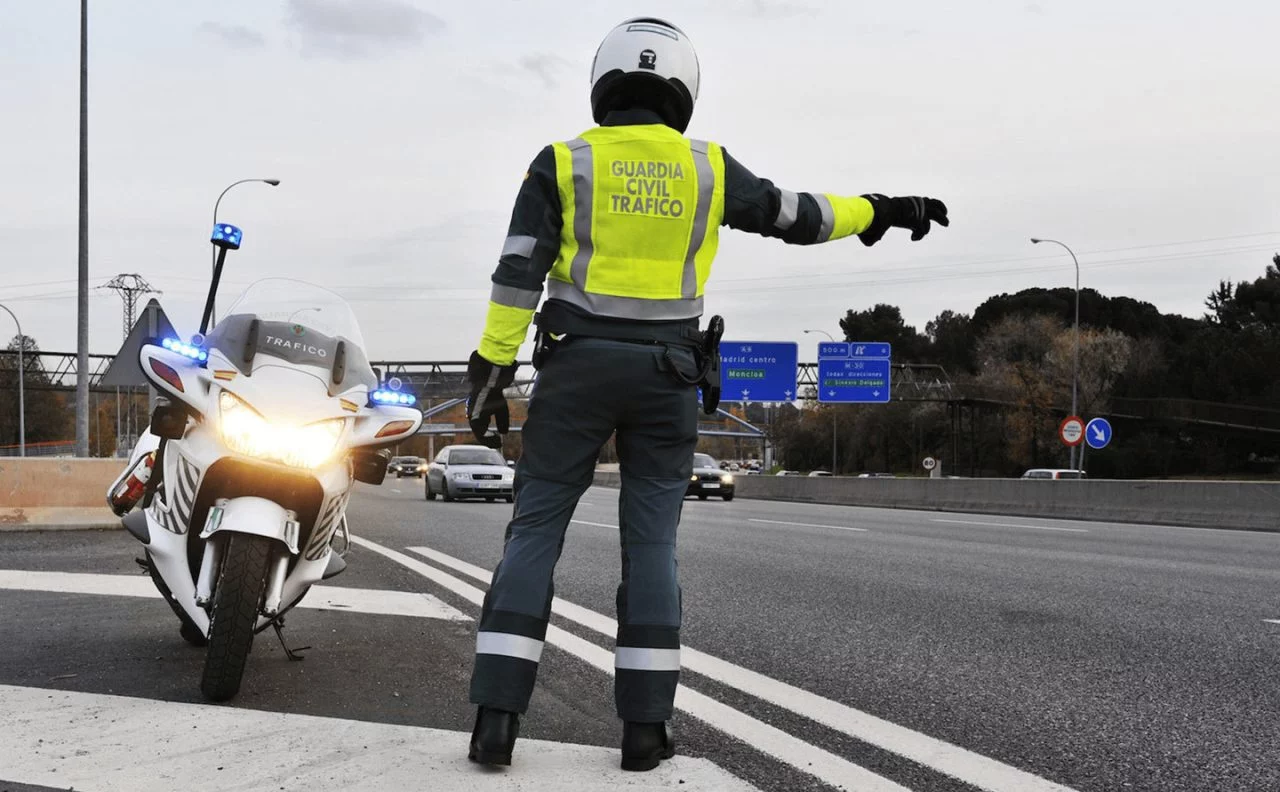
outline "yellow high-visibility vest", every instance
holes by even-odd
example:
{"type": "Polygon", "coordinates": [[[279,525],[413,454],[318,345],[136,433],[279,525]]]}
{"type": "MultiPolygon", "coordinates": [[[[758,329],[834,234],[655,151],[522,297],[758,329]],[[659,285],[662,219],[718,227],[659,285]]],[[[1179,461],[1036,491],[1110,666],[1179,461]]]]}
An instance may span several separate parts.
{"type": "Polygon", "coordinates": [[[547,297],[570,303],[594,315],[633,320],[677,320],[701,316],[704,291],[718,244],[718,233],[724,213],[724,158],[718,144],[688,139],[664,124],[595,127],[570,142],[553,144],[563,221],[559,254],[547,278],[547,297]]]}

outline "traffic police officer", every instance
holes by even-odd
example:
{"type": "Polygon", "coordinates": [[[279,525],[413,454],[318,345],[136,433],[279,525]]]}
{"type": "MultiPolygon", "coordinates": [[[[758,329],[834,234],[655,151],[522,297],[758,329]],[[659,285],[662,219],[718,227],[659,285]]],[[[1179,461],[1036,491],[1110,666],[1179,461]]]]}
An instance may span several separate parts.
{"type": "Polygon", "coordinates": [[[470,697],[479,708],[468,757],[480,763],[509,764],[519,725],[531,696],[551,609],[554,570],[575,505],[591,482],[599,450],[614,435],[621,468],[620,521],[622,568],[617,604],[615,700],[623,729],[622,768],[647,771],[675,752],[669,726],[680,667],[681,594],[677,582],[676,533],[697,439],[697,383],[709,369],[698,324],[721,225],[797,244],[820,243],[854,235],[871,246],[892,226],[910,229],[914,241],[948,220],[945,204],[927,197],[846,196],[786,191],[752,174],[717,144],[684,137],[699,90],[699,63],[684,32],[660,19],[638,18],[620,24],[605,37],[593,61],[591,99],[596,126],[573,140],[544,147],[525,174],[496,271],[482,340],[470,359],[468,417],[478,439],[498,448],[510,422],[502,389],[514,382],[515,360],[545,288],[534,358],[540,372],[523,429],[523,454],[516,468],[514,515],[506,529],[504,554],[483,604],[470,697]]]}

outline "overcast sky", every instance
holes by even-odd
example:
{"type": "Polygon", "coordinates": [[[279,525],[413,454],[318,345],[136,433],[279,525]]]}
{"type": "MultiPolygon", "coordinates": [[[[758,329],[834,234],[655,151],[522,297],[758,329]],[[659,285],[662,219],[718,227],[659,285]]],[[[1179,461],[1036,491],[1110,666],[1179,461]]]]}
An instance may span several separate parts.
{"type": "MultiPolygon", "coordinates": [[[[853,239],[807,249],[726,231],[708,289],[707,310],[725,315],[730,339],[805,341],[805,327],[832,331],[846,309],[894,302],[918,328],[943,309],[969,311],[995,292],[1070,285],[1074,276],[1066,254],[1026,242],[1033,235],[1061,238],[1081,253],[1083,285],[1197,317],[1217,280],[1257,278],[1280,245],[1280,77],[1275,55],[1280,5],[1272,0],[1095,0],[737,1],[563,2],[380,0],[90,1],[90,273],[95,286],[122,272],[140,272],[156,289],[179,331],[194,332],[207,280],[212,205],[224,185],[244,177],[279,177],[282,186],[242,185],[223,200],[220,218],[243,226],[246,246],[229,258],[223,305],[249,282],[267,276],[296,277],[330,287],[352,302],[374,358],[464,359],[479,339],[492,272],[524,168],[544,144],[573,137],[591,125],[587,83],[593,50],[610,26],[637,13],[667,17],[690,34],[702,62],[702,93],[688,133],[717,141],[754,172],[794,190],[933,195],[948,202],[953,224],[916,244],[898,232],[870,250],[853,239]]],[[[78,3],[8,3],[0,36],[0,296],[46,350],[74,350],[77,204],[78,3]]],[[[91,352],[114,352],[120,341],[121,301],[109,291],[91,295],[91,352]]]]}

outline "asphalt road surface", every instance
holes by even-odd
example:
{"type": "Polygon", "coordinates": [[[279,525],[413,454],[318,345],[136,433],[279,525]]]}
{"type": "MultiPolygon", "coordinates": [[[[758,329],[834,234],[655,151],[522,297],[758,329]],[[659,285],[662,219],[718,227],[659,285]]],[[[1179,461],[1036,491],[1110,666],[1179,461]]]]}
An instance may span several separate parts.
{"type": "Polygon", "coordinates": [[[287,622],[290,646],[310,645],[305,662],[289,662],[271,633],[259,635],[240,695],[230,706],[204,705],[197,690],[203,654],[181,643],[176,621],[132,562],[138,548],[124,532],[0,533],[0,790],[428,789],[933,790],[1152,792],[1280,790],[1280,535],[735,500],[686,503],[679,543],[685,610],[685,671],[675,724],[681,756],[651,774],[620,774],[610,678],[614,595],[619,565],[616,491],[593,487],[577,510],[557,573],[557,604],[535,696],[510,770],[489,772],[467,765],[464,748],[473,713],[465,694],[478,604],[500,551],[508,504],[425,502],[420,479],[390,480],[380,488],[361,487],[348,512],[358,540],[347,572],[315,590],[287,622]]]}

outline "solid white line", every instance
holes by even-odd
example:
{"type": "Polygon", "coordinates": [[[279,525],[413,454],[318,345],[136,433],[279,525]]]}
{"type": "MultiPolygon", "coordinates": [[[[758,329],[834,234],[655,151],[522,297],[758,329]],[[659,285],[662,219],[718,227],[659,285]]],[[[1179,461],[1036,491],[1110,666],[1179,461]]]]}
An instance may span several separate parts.
{"type": "Polygon", "coordinates": [[[748,518],[748,522],[777,525],[801,527],[810,527],[859,532],[867,532],[869,529],[852,527],[821,524],[815,524],[796,522],[748,518]]]}
{"type": "MultiPolygon", "coordinates": [[[[681,647],[682,667],[717,680],[729,686],[832,728],[854,738],[892,752],[989,792],[1073,792],[1068,788],[960,747],[901,726],[688,647],[681,647]]],[[[552,604],[553,613],[609,637],[617,634],[616,620],[555,597],[552,604]]],[[[409,550],[486,583],[492,578],[492,572],[428,548],[412,546],[409,550]]],[[[452,580],[431,567],[425,568],[452,580]]]]}
{"type": "Polygon", "coordinates": [[[513,791],[533,788],[588,792],[603,789],[687,789],[699,792],[746,792],[754,788],[709,761],[680,755],[638,779],[618,767],[617,749],[521,738],[513,772],[481,772],[465,758],[468,733],[441,729],[98,694],[0,685],[0,732],[6,736],[3,776],[6,781],[63,789],[124,790],[131,792],[248,792],[267,789],[311,789],[375,791],[420,789],[513,791]]]}
{"type": "Polygon", "coordinates": [[[978,521],[958,520],[934,518],[931,522],[964,525],[1016,528],[1079,533],[1089,532],[1089,529],[1046,526],[978,521]]]}
{"type": "Polygon", "coordinates": [[[1263,621],[1266,623],[1279,624],[1280,624],[1280,619],[1264,619],[1263,621]]]}
{"type": "MultiPolygon", "coordinates": [[[[424,593],[347,588],[317,584],[297,607],[304,608],[381,615],[404,616],[470,622],[470,617],[430,594],[424,593]]],[[[76,594],[156,598],[161,596],[148,577],[140,575],[125,575],[14,570],[0,570],[0,589],[35,591],[76,594]]]]}
{"type": "Polygon", "coordinates": [[[620,526],[601,523],[573,519],[569,522],[573,523],[595,527],[608,528],[617,530],[620,526]]]}
{"type": "MultiPolygon", "coordinates": [[[[754,746],[758,750],[838,788],[871,792],[909,792],[904,787],[699,693],[680,686],[675,701],[677,707],[727,734],[754,746]]],[[[353,537],[352,541],[430,579],[478,607],[483,603],[484,592],[433,566],[360,537],[353,537]]],[[[546,635],[547,642],[610,675],[614,674],[614,656],[608,650],[551,624],[546,635]]],[[[490,575],[484,572],[486,582],[490,575]]]]}

